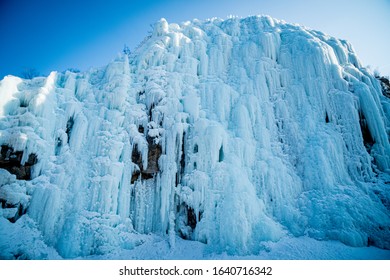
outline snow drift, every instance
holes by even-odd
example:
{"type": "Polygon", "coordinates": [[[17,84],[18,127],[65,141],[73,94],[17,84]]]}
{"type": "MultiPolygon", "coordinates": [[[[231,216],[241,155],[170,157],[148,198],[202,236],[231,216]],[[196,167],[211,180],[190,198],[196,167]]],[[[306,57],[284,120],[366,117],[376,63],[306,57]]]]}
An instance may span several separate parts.
{"type": "Polygon", "coordinates": [[[307,236],[320,240],[338,240],[350,246],[374,246],[390,249],[390,198],[389,187],[390,157],[389,133],[390,129],[390,100],[382,94],[380,84],[368,70],[362,67],[350,44],[319,32],[266,17],[255,17],[211,20],[169,24],[163,19],[156,24],[153,32],[131,55],[123,54],[105,67],[81,73],[52,73],[46,78],[23,79],[11,76],[4,77],[0,85],[0,227],[0,257],[5,258],[71,258],[110,253],[117,248],[132,249],[144,242],[145,234],[165,235],[173,248],[177,237],[204,243],[211,252],[235,255],[258,254],[262,249],[262,242],[276,241],[285,236],[307,236]]]}

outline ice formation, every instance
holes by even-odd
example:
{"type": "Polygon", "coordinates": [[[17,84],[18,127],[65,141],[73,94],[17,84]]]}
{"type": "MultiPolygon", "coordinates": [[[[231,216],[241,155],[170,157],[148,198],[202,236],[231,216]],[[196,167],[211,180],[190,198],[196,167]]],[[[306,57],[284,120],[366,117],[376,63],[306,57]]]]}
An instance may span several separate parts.
{"type": "Polygon", "coordinates": [[[0,258],[75,258],[109,253],[117,248],[131,249],[144,242],[145,233],[166,236],[174,248],[177,237],[206,243],[209,251],[234,255],[257,254],[262,250],[262,242],[277,241],[284,236],[307,236],[321,240],[338,240],[350,246],[374,246],[390,249],[390,201],[389,182],[390,162],[390,100],[382,94],[380,84],[370,72],[361,65],[350,44],[319,32],[264,16],[243,18],[215,19],[172,24],[163,19],[156,24],[154,30],[133,53],[121,55],[105,67],[81,73],[51,73],[48,77],[27,80],[7,75],[0,83],[0,249],[0,258]],[[13,244],[11,240],[19,240],[27,237],[29,241],[13,244]]]}

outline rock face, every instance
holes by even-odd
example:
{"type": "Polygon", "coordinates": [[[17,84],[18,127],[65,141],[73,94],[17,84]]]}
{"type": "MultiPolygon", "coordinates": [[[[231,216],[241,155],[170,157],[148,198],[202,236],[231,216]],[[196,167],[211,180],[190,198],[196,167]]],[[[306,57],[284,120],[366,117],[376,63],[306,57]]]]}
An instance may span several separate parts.
{"type": "Polygon", "coordinates": [[[131,182],[133,185],[137,179],[141,176],[142,179],[151,179],[155,175],[157,175],[160,170],[158,165],[158,161],[162,153],[161,145],[155,142],[153,138],[147,137],[148,148],[147,163],[146,169],[143,165],[142,154],[138,151],[138,147],[136,144],[133,148],[132,155],[132,162],[136,165],[136,169],[133,172],[131,182]]]}
{"type": "MultiPolygon", "coordinates": [[[[17,180],[31,180],[31,171],[33,167],[38,161],[37,156],[33,153],[29,154],[27,161],[23,162],[23,151],[15,151],[11,146],[5,145],[1,145],[0,160],[0,169],[6,170],[10,173],[16,175],[17,180]]],[[[4,181],[0,180],[0,207],[3,208],[3,217],[7,218],[11,223],[15,223],[22,215],[26,214],[27,206],[25,201],[23,201],[23,196],[25,196],[26,192],[22,190],[22,196],[18,198],[18,193],[21,190],[6,190],[3,186],[3,182],[4,181]]],[[[0,176],[4,176],[2,173],[0,176]]]]}
{"type": "Polygon", "coordinates": [[[12,147],[5,145],[1,145],[0,164],[0,168],[6,169],[11,173],[16,175],[17,179],[27,180],[31,180],[31,169],[37,162],[37,156],[33,153],[29,155],[27,161],[22,164],[23,152],[21,151],[14,151],[12,147]]]}
{"type": "Polygon", "coordinates": [[[382,89],[383,95],[384,95],[389,98],[390,98],[390,82],[388,78],[386,77],[377,77],[380,82],[382,89]]]}
{"type": "MultiPolygon", "coordinates": [[[[131,250],[151,234],[168,237],[173,246],[176,236],[205,243],[211,251],[238,255],[255,254],[261,250],[263,241],[276,241],[287,235],[301,236],[305,235],[322,240],[338,240],[352,246],[374,245],[383,248],[390,248],[389,182],[390,162],[390,101],[382,92],[381,84],[359,61],[349,43],[309,29],[265,17],[250,17],[243,19],[192,21],[180,25],[159,21],[152,32],[131,55],[123,54],[105,67],[82,73],[51,73],[48,77],[29,80],[9,76],[0,82],[0,142],[2,146],[0,162],[0,216],[15,221],[20,213],[28,212],[14,224],[23,223],[41,238],[47,246],[67,258],[109,253],[119,248],[131,250]]],[[[23,248],[25,256],[32,252],[33,248],[23,248]]],[[[1,236],[3,241],[11,236],[1,236]]]]}

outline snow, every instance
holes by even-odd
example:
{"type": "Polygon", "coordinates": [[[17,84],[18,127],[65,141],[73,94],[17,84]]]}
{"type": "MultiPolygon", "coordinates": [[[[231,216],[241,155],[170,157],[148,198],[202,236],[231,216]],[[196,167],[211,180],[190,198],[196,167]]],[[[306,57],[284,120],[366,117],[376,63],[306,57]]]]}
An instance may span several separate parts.
{"type": "Polygon", "coordinates": [[[36,228],[35,222],[32,219],[25,215],[14,224],[12,224],[2,217],[0,219],[0,236],[7,236],[7,238],[0,238],[0,259],[15,259],[13,258],[22,259],[62,259],[55,249],[50,247],[43,241],[40,233],[36,228]]]}
{"type": "MultiPolygon", "coordinates": [[[[288,260],[292,259],[299,260],[386,260],[390,259],[390,251],[373,247],[351,247],[337,241],[320,241],[307,237],[299,237],[297,238],[289,236],[283,238],[277,242],[261,242],[257,255],[248,255],[242,256],[230,255],[225,252],[220,254],[208,249],[204,243],[186,240],[176,237],[176,245],[172,248],[168,239],[157,235],[138,235],[132,235],[130,240],[126,245],[103,254],[96,254],[81,258],[79,257],[75,259],[88,259],[101,260],[99,259],[128,260],[194,260],[198,259],[211,260],[232,260],[236,259],[247,260],[265,259],[280,260],[288,260]]],[[[25,215],[14,224],[9,223],[6,219],[0,217],[0,234],[9,236],[9,238],[0,240],[1,259],[14,259],[15,255],[19,259],[63,259],[54,249],[47,246],[39,232],[36,228],[36,224],[25,215]]]]}
{"type": "Polygon", "coordinates": [[[206,249],[205,245],[201,243],[193,241],[184,241],[180,238],[176,239],[177,245],[172,249],[166,240],[157,237],[149,238],[149,239],[132,250],[121,250],[108,255],[96,256],[92,256],[91,259],[113,259],[118,260],[122,259],[133,260],[198,260],[232,260],[236,259],[245,260],[257,260],[261,259],[268,260],[363,260],[388,260],[390,256],[389,250],[382,250],[375,247],[350,247],[340,242],[334,241],[320,241],[307,237],[301,237],[297,238],[289,237],[285,237],[277,242],[266,242],[262,243],[258,254],[254,255],[239,256],[229,255],[225,253],[217,254],[206,249]]]}
{"type": "Polygon", "coordinates": [[[33,152],[39,158],[32,171],[32,180],[18,180],[6,170],[0,169],[0,198],[12,205],[22,205],[27,212],[13,224],[7,220],[16,213],[10,208],[1,209],[1,259],[21,254],[27,258],[174,258],[316,258],[389,258],[388,251],[366,246],[390,249],[389,180],[390,160],[388,99],[382,95],[379,84],[370,72],[362,66],[349,43],[309,29],[267,17],[216,19],[172,24],[163,19],[156,24],[153,33],[130,55],[120,55],[105,67],[81,73],[51,73],[48,77],[28,80],[7,76],[0,83],[0,143],[23,153],[22,165],[33,152]],[[363,132],[362,123],[366,123],[372,144],[363,132]]]}

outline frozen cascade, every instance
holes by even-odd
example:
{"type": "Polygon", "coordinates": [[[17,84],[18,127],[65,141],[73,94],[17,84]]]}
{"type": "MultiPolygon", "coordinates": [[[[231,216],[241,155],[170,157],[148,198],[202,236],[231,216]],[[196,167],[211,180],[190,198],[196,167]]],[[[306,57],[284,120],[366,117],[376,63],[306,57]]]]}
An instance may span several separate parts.
{"type": "Polygon", "coordinates": [[[293,25],[264,16],[243,18],[217,19],[170,24],[163,19],[156,23],[153,33],[129,56],[123,54],[105,67],[81,73],[52,73],[46,78],[22,79],[8,75],[0,83],[0,224],[7,228],[23,226],[31,231],[31,239],[40,242],[37,248],[10,245],[11,235],[0,230],[0,257],[13,259],[16,255],[28,258],[69,258],[105,254],[118,248],[131,249],[144,242],[146,234],[155,234],[169,237],[171,247],[175,245],[175,236],[205,243],[212,252],[234,254],[256,254],[262,249],[261,241],[276,241],[286,235],[301,236],[306,235],[321,240],[338,240],[352,246],[374,246],[390,249],[390,176],[390,100],[382,94],[380,84],[370,72],[362,66],[349,43],[297,25],[293,25]]]}

